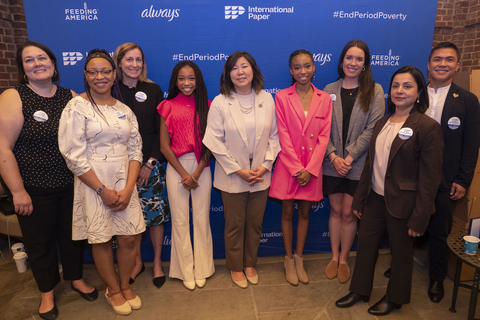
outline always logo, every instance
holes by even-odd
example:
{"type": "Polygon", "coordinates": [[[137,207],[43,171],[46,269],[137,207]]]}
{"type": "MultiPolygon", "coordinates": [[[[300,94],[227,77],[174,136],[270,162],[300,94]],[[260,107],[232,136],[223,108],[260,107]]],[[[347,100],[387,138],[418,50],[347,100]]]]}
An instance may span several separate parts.
{"type": "Polygon", "coordinates": [[[63,64],[66,65],[75,65],[77,62],[82,60],[83,59],[83,55],[79,52],[62,52],[63,60],[63,64]]]}
{"type": "Polygon", "coordinates": [[[241,15],[245,13],[245,11],[244,7],[240,6],[225,6],[225,19],[236,19],[241,15]]]}

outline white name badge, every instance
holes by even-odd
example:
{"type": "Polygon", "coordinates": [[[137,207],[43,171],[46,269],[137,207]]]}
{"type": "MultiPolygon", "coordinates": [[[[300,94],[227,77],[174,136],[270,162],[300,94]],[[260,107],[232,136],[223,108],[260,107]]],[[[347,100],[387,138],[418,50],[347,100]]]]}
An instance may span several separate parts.
{"type": "Polygon", "coordinates": [[[336,95],[334,94],[330,94],[330,96],[332,100],[332,102],[335,102],[336,100],[336,95]]]}
{"type": "Polygon", "coordinates": [[[33,116],[36,121],[40,122],[44,122],[48,120],[48,116],[44,111],[38,110],[40,111],[36,111],[33,116]]]}
{"type": "Polygon", "coordinates": [[[143,102],[147,99],[147,95],[143,92],[142,91],[138,91],[135,95],[136,100],[139,102],[143,102]]]}
{"type": "Polygon", "coordinates": [[[410,138],[413,134],[413,130],[411,128],[405,127],[400,130],[398,134],[399,136],[402,140],[406,140],[410,138]]]}
{"type": "Polygon", "coordinates": [[[123,113],[119,111],[116,111],[115,113],[116,117],[122,120],[125,120],[126,119],[126,115],[123,113]]]}
{"type": "Polygon", "coordinates": [[[449,119],[447,124],[450,129],[453,130],[454,130],[458,129],[461,123],[460,119],[457,117],[453,117],[449,119]]]}

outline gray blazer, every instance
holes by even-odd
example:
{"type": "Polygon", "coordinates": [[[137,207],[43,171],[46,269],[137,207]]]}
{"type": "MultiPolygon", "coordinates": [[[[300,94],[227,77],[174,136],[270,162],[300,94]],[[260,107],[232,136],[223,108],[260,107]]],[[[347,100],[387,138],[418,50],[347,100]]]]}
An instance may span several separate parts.
{"type": "Polygon", "coordinates": [[[346,144],[345,149],[348,153],[343,154],[342,138],[343,116],[341,96],[342,78],[335,82],[327,85],[323,90],[331,95],[333,103],[332,124],[330,138],[325,155],[323,166],[323,175],[339,177],[334,167],[329,160],[328,155],[333,152],[340,157],[345,158],[349,154],[353,157],[352,170],[345,176],[350,180],[359,180],[362,172],[367,154],[369,143],[375,123],[385,114],[385,103],[384,92],[381,86],[376,82],[375,89],[374,98],[367,113],[363,112],[359,99],[356,100],[351,115],[346,144]]]}

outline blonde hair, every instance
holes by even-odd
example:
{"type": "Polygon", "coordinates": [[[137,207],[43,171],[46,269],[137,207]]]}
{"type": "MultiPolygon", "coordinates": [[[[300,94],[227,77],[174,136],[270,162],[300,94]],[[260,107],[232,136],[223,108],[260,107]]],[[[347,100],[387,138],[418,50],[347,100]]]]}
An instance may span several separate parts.
{"type": "Polygon", "coordinates": [[[128,43],[124,43],[117,47],[113,56],[113,59],[117,68],[117,76],[119,81],[123,81],[123,72],[120,66],[120,61],[124,57],[126,53],[134,49],[139,49],[141,53],[143,62],[142,66],[142,70],[138,78],[140,81],[153,83],[154,82],[147,78],[147,67],[145,57],[143,51],[140,46],[136,44],[131,42],[126,42],[128,43]]]}

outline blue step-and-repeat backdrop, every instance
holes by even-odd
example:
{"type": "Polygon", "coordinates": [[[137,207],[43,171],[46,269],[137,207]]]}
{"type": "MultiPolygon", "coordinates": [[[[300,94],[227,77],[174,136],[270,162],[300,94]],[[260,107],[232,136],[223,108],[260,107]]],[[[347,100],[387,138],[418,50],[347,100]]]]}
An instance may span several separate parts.
{"type": "MultiPolygon", "coordinates": [[[[437,5],[436,0],[411,0],[395,1],[373,0],[249,0],[169,0],[92,0],[86,1],[66,0],[24,0],[29,39],[47,45],[57,57],[60,74],[60,85],[80,93],[84,91],[83,77],[84,59],[92,48],[104,48],[113,54],[117,46],[125,42],[136,42],[144,51],[148,68],[148,77],[167,91],[171,72],[176,63],[183,60],[192,60],[201,68],[211,101],[219,92],[219,81],[223,65],[229,54],[239,50],[251,52],[265,76],[265,90],[273,94],[290,85],[288,57],[296,49],[307,49],[314,54],[316,70],[314,85],[320,89],[339,78],[336,69],[340,52],[350,39],[363,39],[370,48],[372,70],[375,81],[381,84],[387,94],[391,74],[402,66],[413,65],[419,68],[426,74],[426,66],[432,43],[437,5]]],[[[268,203],[263,226],[263,233],[259,251],[260,256],[284,255],[281,227],[281,203],[271,198],[268,203]]],[[[309,232],[305,248],[305,254],[330,252],[328,226],[329,210],[328,199],[312,207],[309,232]]],[[[224,224],[222,199],[218,191],[212,190],[211,219],[215,258],[225,258],[223,234],[224,224]]],[[[142,242],[142,253],[145,261],[153,260],[153,250],[147,233],[142,242]]],[[[170,224],[167,224],[162,259],[170,260],[170,224]]],[[[92,258],[87,254],[87,261],[92,258]]]]}

